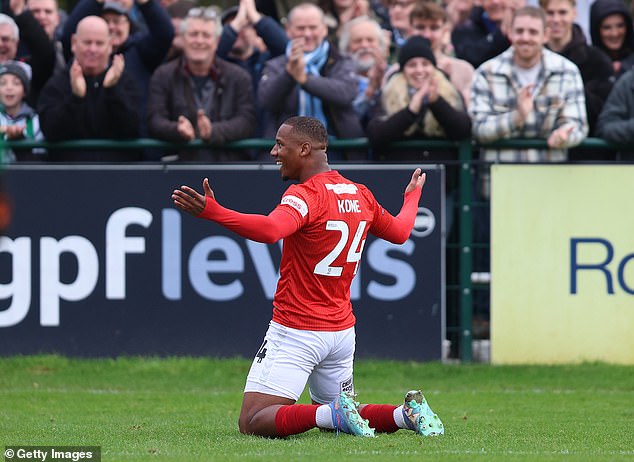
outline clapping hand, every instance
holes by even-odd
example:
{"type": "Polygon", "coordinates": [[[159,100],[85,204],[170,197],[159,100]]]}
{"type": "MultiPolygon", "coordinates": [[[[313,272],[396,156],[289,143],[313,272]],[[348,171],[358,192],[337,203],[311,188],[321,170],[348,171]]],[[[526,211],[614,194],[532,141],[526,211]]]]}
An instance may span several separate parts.
{"type": "Polygon", "coordinates": [[[521,88],[518,94],[517,101],[517,107],[521,126],[525,122],[528,116],[533,110],[533,97],[532,93],[533,91],[534,85],[530,84],[521,88]]]}
{"type": "Polygon", "coordinates": [[[304,52],[303,47],[304,41],[302,37],[291,41],[291,48],[287,64],[286,65],[286,70],[301,86],[305,83],[307,78],[305,69],[304,52]]]}
{"type": "Polygon", "coordinates": [[[117,84],[123,72],[125,65],[124,58],[122,54],[116,54],[113,58],[112,63],[106,74],[104,78],[103,85],[105,88],[109,88],[117,84]]]}
{"type": "Polygon", "coordinates": [[[195,137],[195,131],[193,126],[189,120],[184,115],[179,115],[177,122],[177,130],[180,136],[186,141],[192,141],[195,137]]]}
{"type": "Polygon", "coordinates": [[[552,148],[561,148],[565,147],[570,135],[574,128],[574,125],[564,125],[553,131],[549,137],[547,141],[548,146],[552,148]]]}
{"type": "Polygon", "coordinates": [[[257,10],[255,0],[240,0],[240,10],[244,7],[248,19],[250,24],[253,25],[257,24],[261,20],[262,16],[257,10]]]}
{"type": "Polygon", "coordinates": [[[417,114],[421,111],[424,102],[433,103],[438,99],[438,84],[435,75],[430,75],[413,95],[410,101],[408,108],[412,113],[417,114]]]}
{"type": "Polygon", "coordinates": [[[205,141],[209,142],[211,138],[212,132],[212,124],[209,118],[204,113],[203,109],[199,109],[197,113],[197,124],[199,132],[200,138],[205,141]]]}
{"type": "Polygon", "coordinates": [[[11,140],[24,138],[24,133],[25,125],[8,125],[0,127],[0,132],[5,134],[6,139],[11,140]]]}
{"type": "Polygon", "coordinates": [[[374,63],[368,74],[368,86],[366,90],[366,96],[370,97],[373,96],[376,91],[380,90],[387,67],[387,61],[384,52],[380,49],[376,47],[368,48],[370,49],[374,59],[374,63]]]}
{"type": "Polygon", "coordinates": [[[81,66],[80,65],[77,60],[73,60],[70,69],[70,81],[72,93],[76,96],[80,98],[84,98],[86,94],[86,83],[81,66]]]}
{"type": "Polygon", "coordinates": [[[238,10],[234,18],[231,20],[230,25],[233,30],[238,33],[245,27],[249,24],[249,19],[247,14],[247,10],[244,0],[240,0],[238,10]]]}

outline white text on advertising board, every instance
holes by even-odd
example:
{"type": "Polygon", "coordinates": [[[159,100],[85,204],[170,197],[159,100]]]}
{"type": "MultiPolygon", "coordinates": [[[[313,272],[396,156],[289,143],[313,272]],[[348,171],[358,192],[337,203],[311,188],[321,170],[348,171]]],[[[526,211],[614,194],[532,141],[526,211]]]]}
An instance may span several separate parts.
{"type": "MultiPolygon", "coordinates": [[[[75,302],[91,297],[102,277],[105,288],[105,298],[109,300],[122,300],[126,298],[126,260],[132,255],[146,254],[146,237],[126,235],[130,226],[149,228],[155,220],[151,212],[141,207],[125,207],[116,210],[108,217],[105,226],[105,242],[96,243],[81,235],[69,235],[58,239],[42,235],[39,240],[29,237],[0,237],[0,254],[7,253],[11,261],[10,281],[0,281],[0,300],[10,301],[8,306],[0,312],[0,328],[19,324],[27,315],[32,305],[33,281],[38,277],[40,284],[40,325],[45,326],[60,326],[60,301],[75,302]],[[63,281],[60,272],[61,255],[71,256],[76,262],[77,272],[73,281],[63,281]],[[34,275],[31,266],[31,254],[39,250],[39,275],[34,275]],[[99,248],[104,246],[105,274],[100,274],[99,248]]],[[[272,300],[279,273],[271,255],[269,246],[240,238],[221,235],[207,237],[195,243],[191,249],[183,249],[181,237],[181,213],[172,209],[162,209],[161,214],[161,294],[167,300],[181,300],[184,283],[181,274],[188,278],[188,282],[196,293],[203,299],[220,302],[238,299],[246,292],[240,276],[246,272],[246,259],[250,258],[265,297],[272,300]],[[219,284],[211,277],[214,273],[235,274],[233,280],[219,284]]],[[[365,249],[365,262],[373,271],[387,277],[389,283],[364,278],[360,270],[350,291],[352,299],[360,299],[361,293],[377,300],[390,301],[403,299],[413,291],[420,277],[407,259],[413,255],[416,246],[412,238],[399,247],[377,239],[365,249]]]]}

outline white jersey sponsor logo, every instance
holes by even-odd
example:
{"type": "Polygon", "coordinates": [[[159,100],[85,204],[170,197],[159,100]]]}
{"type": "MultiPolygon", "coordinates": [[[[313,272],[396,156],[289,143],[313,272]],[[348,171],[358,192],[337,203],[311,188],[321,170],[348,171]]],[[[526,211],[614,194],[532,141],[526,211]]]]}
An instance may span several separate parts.
{"type": "Polygon", "coordinates": [[[356,194],[358,189],[355,184],[325,184],[326,189],[332,191],[336,194],[356,194]]]}
{"type": "Polygon", "coordinates": [[[286,195],[281,199],[281,204],[285,204],[290,206],[295,209],[304,217],[308,214],[308,207],[306,203],[302,199],[292,195],[286,195]]]}

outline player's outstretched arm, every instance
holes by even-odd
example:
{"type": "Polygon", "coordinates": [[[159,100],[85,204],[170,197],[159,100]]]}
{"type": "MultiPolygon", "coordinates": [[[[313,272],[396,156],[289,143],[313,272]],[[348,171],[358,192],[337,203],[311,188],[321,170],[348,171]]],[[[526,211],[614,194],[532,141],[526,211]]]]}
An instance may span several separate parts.
{"type": "Polygon", "coordinates": [[[203,179],[203,187],[204,195],[199,193],[191,187],[184,185],[179,189],[174,190],[172,194],[172,199],[177,207],[186,212],[194,216],[199,216],[205,208],[206,200],[206,196],[215,199],[214,193],[209,184],[208,178],[203,179]]]}
{"type": "Polygon", "coordinates": [[[288,236],[297,230],[299,226],[298,222],[286,211],[279,206],[268,215],[250,214],[241,213],[221,206],[215,199],[214,193],[210,186],[207,177],[203,181],[204,195],[185,185],[173,191],[172,198],[175,205],[183,211],[197,217],[213,221],[236,233],[245,238],[264,243],[273,243],[288,236]]]}
{"type": "Polygon", "coordinates": [[[376,236],[396,244],[402,244],[408,239],[414,224],[418,208],[418,204],[424,183],[426,179],[426,174],[422,172],[418,167],[413,173],[409,183],[405,189],[404,200],[400,211],[398,215],[394,216],[388,213],[381,213],[377,222],[373,224],[370,232],[376,236]]]}

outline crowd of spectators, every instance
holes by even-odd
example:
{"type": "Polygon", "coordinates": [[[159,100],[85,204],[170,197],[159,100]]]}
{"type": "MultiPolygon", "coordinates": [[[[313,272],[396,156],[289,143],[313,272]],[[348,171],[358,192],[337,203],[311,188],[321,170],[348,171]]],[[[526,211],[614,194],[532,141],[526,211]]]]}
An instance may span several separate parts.
{"type": "MultiPolygon", "coordinates": [[[[298,114],[321,119],[332,139],[368,138],[369,149],[362,152],[332,152],[334,160],[413,161],[451,161],[457,157],[451,149],[390,149],[393,141],[434,139],[491,141],[516,138],[539,138],[547,141],[547,150],[483,150],[483,160],[545,162],[576,160],[573,148],[590,135],[621,145],[634,144],[634,30],[632,14],[624,0],[584,0],[586,24],[579,24],[576,0],[327,0],[280,2],[272,0],[237,0],[238,4],[203,5],[200,0],[78,0],[69,11],[61,10],[56,0],[8,0],[0,13],[0,132],[6,140],[32,139],[52,142],[69,140],[154,138],[175,143],[203,140],[204,145],[198,149],[146,150],[92,150],[3,150],[5,162],[38,161],[154,161],[213,162],[258,160],[258,153],[222,148],[228,142],[257,137],[272,139],[281,121],[298,114]]],[[[618,158],[633,159],[627,149],[618,158]]],[[[481,191],[487,197],[485,173],[481,191]]],[[[598,159],[615,159],[615,153],[598,159]]]]}

